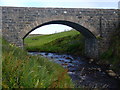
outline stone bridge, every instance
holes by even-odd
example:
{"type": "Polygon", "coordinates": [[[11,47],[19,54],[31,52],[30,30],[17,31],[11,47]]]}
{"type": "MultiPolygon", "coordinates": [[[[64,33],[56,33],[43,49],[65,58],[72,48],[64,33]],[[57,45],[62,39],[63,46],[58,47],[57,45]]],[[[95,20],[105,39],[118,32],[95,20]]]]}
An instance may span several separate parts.
{"type": "Polygon", "coordinates": [[[24,45],[24,38],[31,32],[37,28],[45,25],[52,24],[61,24],[69,26],[80,32],[84,35],[85,39],[85,55],[91,58],[98,58],[99,55],[106,50],[107,50],[111,42],[111,38],[116,29],[120,24],[120,20],[119,16],[120,12],[118,9],[93,9],[75,8],[42,8],[24,7],[0,7],[0,16],[2,16],[2,35],[7,41],[21,47],[25,46],[24,45]]]}

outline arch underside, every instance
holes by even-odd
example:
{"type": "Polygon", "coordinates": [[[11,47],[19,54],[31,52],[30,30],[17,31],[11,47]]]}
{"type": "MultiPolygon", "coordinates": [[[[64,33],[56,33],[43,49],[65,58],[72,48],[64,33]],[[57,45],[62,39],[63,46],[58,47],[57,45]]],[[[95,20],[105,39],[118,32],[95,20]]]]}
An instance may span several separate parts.
{"type": "Polygon", "coordinates": [[[90,38],[95,39],[96,38],[92,32],[91,32],[86,28],[76,23],[68,21],[60,20],[56,20],[54,21],[50,21],[37,26],[32,29],[33,30],[28,31],[28,32],[23,38],[23,39],[30,33],[36,29],[43,26],[51,24],[59,24],[66,25],[73,28],[74,29],[78,31],[87,38],[90,38]]]}

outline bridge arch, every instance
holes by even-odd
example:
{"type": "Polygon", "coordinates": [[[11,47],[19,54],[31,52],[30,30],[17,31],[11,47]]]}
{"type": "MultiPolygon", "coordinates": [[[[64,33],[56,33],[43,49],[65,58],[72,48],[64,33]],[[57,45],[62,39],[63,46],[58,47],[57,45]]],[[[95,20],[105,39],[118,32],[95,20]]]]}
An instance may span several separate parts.
{"type": "Polygon", "coordinates": [[[21,38],[23,39],[30,33],[36,29],[43,26],[53,24],[60,24],[65,25],[71,27],[76,30],[78,31],[87,38],[95,39],[96,38],[94,34],[86,28],[81,25],[78,24],[70,21],[60,20],[56,20],[54,21],[50,21],[37,26],[25,33],[24,32],[24,36],[21,38]]]}
{"type": "Polygon", "coordinates": [[[98,54],[99,53],[94,51],[99,51],[95,49],[97,48],[96,45],[96,37],[90,30],[83,26],[77,23],[69,21],[63,20],[51,20],[53,21],[46,22],[36,26],[35,25],[32,26],[35,26],[35,27],[29,30],[27,29],[25,29],[25,31],[19,35],[22,35],[22,40],[24,45],[24,38],[30,33],[36,29],[43,26],[53,24],[60,24],[64,25],[69,26],[78,31],[85,37],[85,52],[86,56],[92,58],[90,57],[95,58],[96,58],[98,54]]]}
{"type": "Polygon", "coordinates": [[[96,30],[96,28],[88,22],[87,23],[87,19],[90,17],[77,18],[79,17],[74,16],[70,17],[72,16],[66,16],[64,15],[60,16],[58,15],[56,16],[52,15],[54,16],[41,18],[36,18],[36,20],[32,22],[26,22],[27,24],[23,27],[25,28],[21,30],[18,35],[20,39],[21,38],[22,39],[28,34],[37,28],[45,25],[54,24],[61,24],[69,26],[75,29],[80,32],[85,36],[87,37],[88,36],[96,36],[99,34],[98,30],[96,30]],[[89,34],[89,35],[86,35],[86,33],[89,33],[89,34]],[[90,35],[90,34],[91,32],[92,34],[90,35]],[[81,31],[80,29],[81,27],[81,31]]]}

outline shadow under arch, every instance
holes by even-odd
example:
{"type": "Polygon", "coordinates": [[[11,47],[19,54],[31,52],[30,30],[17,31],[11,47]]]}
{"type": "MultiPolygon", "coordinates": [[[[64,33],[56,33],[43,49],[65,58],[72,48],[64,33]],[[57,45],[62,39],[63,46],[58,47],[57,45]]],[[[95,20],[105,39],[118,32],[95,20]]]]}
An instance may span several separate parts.
{"type": "Polygon", "coordinates": [[[56,20],[54,21],[50,21],[37,26],[28,32],[23,38],[23,41],[29,34],[30,33],[36,29],[43,26],[51,24],[60,24],[65,25],[71,27],[76,30],[80,32],[83,36],[86,36],[84,37],[91,39],[89,38],[94,39],[96,39],[95,35],[90,31],[86,28],[81,25],[70,21],[60,20],[56,20]]]}

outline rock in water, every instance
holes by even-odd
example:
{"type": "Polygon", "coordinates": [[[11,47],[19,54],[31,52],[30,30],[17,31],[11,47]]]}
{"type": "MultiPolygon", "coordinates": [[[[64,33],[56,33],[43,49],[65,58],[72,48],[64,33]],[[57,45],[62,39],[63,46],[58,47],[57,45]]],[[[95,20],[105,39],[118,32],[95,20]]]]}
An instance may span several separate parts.
{"type": "Polygon", "coordinates": [[[115,77],[116,75],[117,74],[113,71],[111,70],[107,70],[105,71],[109,74],[108,75],[115,77]]]}
{"type": "Polygon", "coordinates": [[[73,58],[68,57],[64,58],[67,59],[73,60],[71,59],[73,58]]]}
{"type": "Polygon", "coordinates": [[[89,63],[91,63],[95,60],[93,59],[91,59],[90,58],[89,63]]]}

